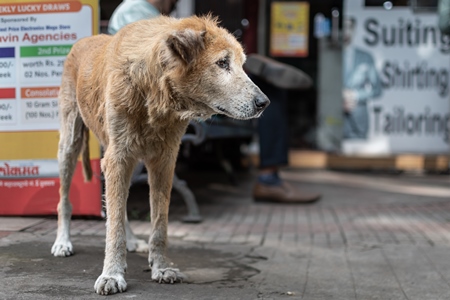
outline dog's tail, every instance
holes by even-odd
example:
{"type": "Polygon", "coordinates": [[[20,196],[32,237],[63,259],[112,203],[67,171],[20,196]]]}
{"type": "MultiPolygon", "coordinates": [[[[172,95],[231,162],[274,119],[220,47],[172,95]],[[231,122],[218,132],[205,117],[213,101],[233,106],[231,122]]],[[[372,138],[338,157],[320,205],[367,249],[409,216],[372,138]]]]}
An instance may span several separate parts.
{"type": "Polygon", "coordinates": [[[83,173],[85,181],[87,182],[91,181],[93,173],[92,170],[90,162],[89,141],[89,129],[85,126],[84,125],[83,132],[83,139],[81,152],[81,156],[83,169],[83,173]]]}

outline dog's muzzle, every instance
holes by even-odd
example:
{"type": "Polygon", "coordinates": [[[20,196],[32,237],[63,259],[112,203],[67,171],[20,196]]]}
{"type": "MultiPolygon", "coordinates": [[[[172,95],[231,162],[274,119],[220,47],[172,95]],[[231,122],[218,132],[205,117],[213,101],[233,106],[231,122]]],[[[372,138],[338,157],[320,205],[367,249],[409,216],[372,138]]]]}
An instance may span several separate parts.
{"type": "Polygon", "coordinates": [[[254,105],[256,109],[258,112],[262,111],[270,104],[270,100],[266,96],[262,94],[263,95],[258,95],[254,97],[254,105]]]}

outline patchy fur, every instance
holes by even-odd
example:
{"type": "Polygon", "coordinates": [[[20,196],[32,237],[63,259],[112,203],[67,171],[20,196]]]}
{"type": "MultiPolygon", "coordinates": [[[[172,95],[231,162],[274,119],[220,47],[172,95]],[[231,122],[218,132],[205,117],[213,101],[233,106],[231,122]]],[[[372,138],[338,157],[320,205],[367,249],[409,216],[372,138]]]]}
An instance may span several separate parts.
{"type": "Polygon", "coordinates": [[[205,119],[218,113],[239,119],[258,118],[270,101],[251,81],[242,69],[245,58],[242,47],[231,34],[217,25],[217,20],[210,17],[179,19],[160,17],[155,19],[136,22],[125,27],[114,36],[101,35],[82,39],[74,45],[65,63],[60,93],[60,109],[61,125],[58,155],[61,183],[58,211],[58,233],[51,252],[56,256],[70,256],[73,252],[69,231],[71,212],[71,205],[68,198],[70,185],[78,155],[82,153],[84,173],[88,180],[92,175],[89,164],[88,129],[92,130],[106,149],[101,164],[105,179],[107,218],[106,245],[103,271],[95,284],[96,292],[103,295],[126,291],[126,248],[142,248],[142,243],[138,242],[134,236],[126,241],[126,233],[131,236],[126,217],[126,204],[131,175],[135,164],[140,160],[144,161],[149,174],[152,233],[149,240],[149,263],[152,269],[152,279],[161,282],[180,282],[185,276],[177,269],[171,268],[166,256],[168,212],[174,169],[181,139],[190,119],[205,119]]]}

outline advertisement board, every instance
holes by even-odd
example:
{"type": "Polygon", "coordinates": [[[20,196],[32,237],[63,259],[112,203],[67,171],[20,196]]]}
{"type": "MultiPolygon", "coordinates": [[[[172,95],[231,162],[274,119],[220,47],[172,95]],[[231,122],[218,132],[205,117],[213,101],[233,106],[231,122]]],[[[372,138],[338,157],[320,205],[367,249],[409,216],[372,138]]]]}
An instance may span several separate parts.
{"type": "MultiPolygon", "coordinates": [[[[58,95],[65,58],[74,43],[80,39],[98,33],[99,23],[99,14],[98,1],[89,0],[71,1],[21,1],[7,0],[0,3],[0,215],[32,215],[55,214],[59,197],[58,165],[56,157],[59,137],[58,95]]],[[[81,173],[81,164],[77,165],[70,193],[74,215],[91,215],[100,216],[101,210],[100,147],[95,138],[90,138],[91,164],[95,175],[91,182],[85,183],[81,173]]]]}
{"type": "Polygon", "coordinates": [[[271,9],[271,28],[270,51],[270,56],[281,57],[308,57],[309,20],[309,2],[273,2],[271,9]]]}
{"type": "Polygon", "coordinates": [[[364,0],[349,0],[344,2],[343,93],[344,107],[343,152],[347,154],[372,154],[417,153],[430,154],[449,153],[449,119],[450,87],[449,68],[450,38],[440,34],[438,27],[438,17],[435,11],[414,11],[410,6],[366,6],[364,0]]]}

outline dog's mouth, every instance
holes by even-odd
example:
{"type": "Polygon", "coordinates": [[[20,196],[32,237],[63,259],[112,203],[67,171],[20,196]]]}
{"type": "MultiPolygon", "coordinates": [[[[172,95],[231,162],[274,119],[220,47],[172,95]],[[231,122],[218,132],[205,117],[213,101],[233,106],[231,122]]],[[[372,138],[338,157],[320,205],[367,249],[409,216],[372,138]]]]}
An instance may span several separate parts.
{"type": "Polygon", "coordinates": [[[230,116],[232,115],[229,111],[224,108],[220,106],[216,106],[216,110],[217,110],[222,113],[227,115],[230,116]]]}
{"type": "Polygon", "coordinates": [[[232,113],[223,107],[221,106],[215,106],[215,110],[220,113],[232,118],[241,120],[245,120],[249,119],[256,118],[260,117],[262,115],[263,111],[260,111],[258,112],[254,115],[250,115],[246,114],[238,115],[232,113]]]}

